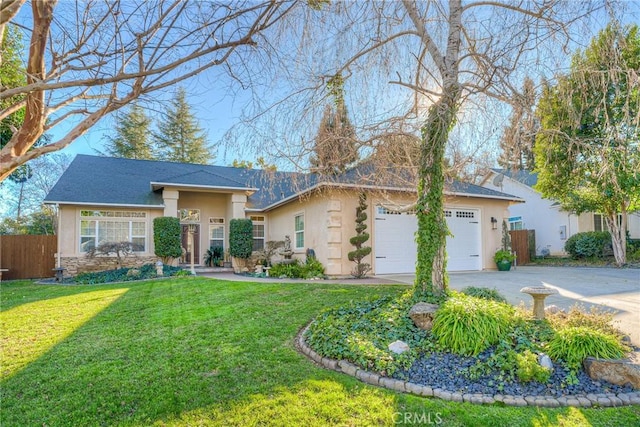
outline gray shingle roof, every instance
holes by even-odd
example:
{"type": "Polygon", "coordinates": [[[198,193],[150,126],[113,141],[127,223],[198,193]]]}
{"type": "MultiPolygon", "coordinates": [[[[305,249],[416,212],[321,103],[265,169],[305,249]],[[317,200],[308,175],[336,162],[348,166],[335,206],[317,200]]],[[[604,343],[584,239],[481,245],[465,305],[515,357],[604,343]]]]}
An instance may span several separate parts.
{"type": "MultiPolygon", "coordinates": [[[[254,191],[248,199],[248,208],[261,210],[284,201],[313,188],[321,183],[318,175],[287,172],[273,172],[230,167],[129,159],[83,155],[78,155],[44,200],[48,203],[83,204],[161,207],[163,203],[161,189],[165,184],[192,187],[201,187],[232,190],[245,189],[254,191]]],[[[513,200],[519,200],[516,197],[470,184],[459,182],[453,182],[447,186],[447,191],[454,194],[513,200]]],[[[358,174],[348,172],[336,178],[335,183],[359,186],[356,178],[358,174]]]]}
{"type": "Polygon", "coordinates": [[[501,169],[497,168],[491,170],[497,173],[502,174],[514,180],[524,184],[532,188],[537,182],[538,177],[537,173],[532,172],[527,170],[519,170],[501,169]]]}

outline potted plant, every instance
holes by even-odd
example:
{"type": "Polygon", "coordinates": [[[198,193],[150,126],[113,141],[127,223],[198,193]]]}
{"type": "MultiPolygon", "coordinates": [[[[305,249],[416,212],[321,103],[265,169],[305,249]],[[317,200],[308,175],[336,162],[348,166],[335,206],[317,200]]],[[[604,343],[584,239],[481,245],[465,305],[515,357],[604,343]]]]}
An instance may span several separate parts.
{"type": "Polygon", "coordinates": [[[517,257],[508,250],[501,249],[496,252],[494,256],[494,260],[496,264],[499,271],[509,271],[511,268],[513,262],[517,257]]]}
{"type": "Polygon", "coordinates": [[[204,258],[204,265],[211,267],[216,267],[221,266],[223,258],[223,249],[220,247],[212,247],[208,249],[204,258]]]}

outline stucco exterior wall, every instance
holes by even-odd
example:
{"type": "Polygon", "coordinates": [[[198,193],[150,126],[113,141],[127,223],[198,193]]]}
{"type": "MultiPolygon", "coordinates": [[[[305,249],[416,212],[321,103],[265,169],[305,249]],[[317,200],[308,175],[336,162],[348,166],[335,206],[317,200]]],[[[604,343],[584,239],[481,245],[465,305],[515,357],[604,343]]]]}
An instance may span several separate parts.
{"type": "Polygon", "coordinates": [[[266,220],[265,241],[283,241],[288,234],[291,240],[291,248],[294,252],[293,257],[301,260],[305,260],[306,249],[310,248],[314,250],[318,259],[327,267],[327,274],[339,274],[330,269],[327,261],[330,257],[329,248],[329,233],[327,209],[330,200],[320,197],[316,193],[300,200],[296,200],[281,207],[275,209],[266,214],[266,220]],[[295,228],[294,217],[299,214],[304,214],[304,248],[295,248],[295,228]]]}
{"type": "Polygon", "coordinates": [[[582,219],[579,219],[576,228],[575,216],[554,206],[554,200],[544,199],[538,192],[526,185],[505,176],[500,186],[493,185],[493,179],[489,179],[483,186],[487,188],[520,197],[527,202],[514,204],[509,207],[509,217],[522,217],[523,229],[535,230],[536,254],[541,256],[541,251],[546,248],[553,255],[564,255],[564,245],[567,238],[579,231],[575,228],[582,229],[585,225],[582,219]],[[563,235],[560,230],[565,230],[563,235]]]}
{"type": "MultiPolygon", "coordinates": [[[[300,213],[305,214],[305,247],[314,249],[319,260],[325,265],[327,275],[349,276],[354,268],[353,262],[349,261],[347,255],[354,248],[348,240],[355,235],[355,214],[358,203],[358,191],[339,190],[328,190],[316,193],[301,201],[293,202],[269,212],[267,240],[283,240],[287,233],[294,242],[294,216],[300,213]]],[[[449,197],[444,204],[449,207],[479,209],[482,232],[482,269],[496,269],[492,256],[501,245],[501,227],[493,231],[490,219],[494,216],[500,222],[508,217],[508,201],[465,197],[449,197]]],[[[367,223],[367,231],[372,238],[365,244],[373,248],[372,254],[364,260],[372,266],[371,274],[375,274],[375,209],[378,204],[404,206],[415,202],[415,198],[407,194],[383,195],[368,194],[367,223]]],[[[304,261],[305,250],[297,250],[294,256],[304,261]]]]}

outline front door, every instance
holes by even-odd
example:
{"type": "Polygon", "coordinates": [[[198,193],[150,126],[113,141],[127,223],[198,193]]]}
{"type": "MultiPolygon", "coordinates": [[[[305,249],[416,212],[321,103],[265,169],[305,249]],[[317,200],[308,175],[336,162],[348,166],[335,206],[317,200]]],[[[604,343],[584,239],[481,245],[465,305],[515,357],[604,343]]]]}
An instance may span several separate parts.
{"type": "Polygon", "coordinates": [[[193,252],[194,258],[194,264],[200,264],[200,255],[199,251],[200,243],[200,234],[199,236],[200,225],[195,223],[195,230],[193,234],[193,239],[194,247],[190,249],[189,240],[189,224],[182,224],[181,242],[183,250],[184,256],[181,263],[191,264],[191,256],[193,252]]]}

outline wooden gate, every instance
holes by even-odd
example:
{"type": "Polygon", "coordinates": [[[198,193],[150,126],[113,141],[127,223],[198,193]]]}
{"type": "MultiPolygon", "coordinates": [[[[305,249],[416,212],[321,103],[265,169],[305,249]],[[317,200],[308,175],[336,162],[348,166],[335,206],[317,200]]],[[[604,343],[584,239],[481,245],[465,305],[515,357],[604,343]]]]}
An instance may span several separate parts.
{"type": "Polygon", "coordinates": [[[512,250],[517,254],[517,265],[525,265],[530,263],[532,255],[531,254],[531,249],[532,243],[535,252],[535,239],[534,230],[512,230],[510,233],[512,250]]]}
{"type": "Polygon", "coordinates": [[[9,270],[2,273],[2,280],[24,279],[54,277],[55,255],[57,251],[57,236],[53,235],[0,235],[0,268],[9,270]]]}

